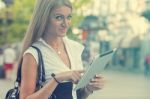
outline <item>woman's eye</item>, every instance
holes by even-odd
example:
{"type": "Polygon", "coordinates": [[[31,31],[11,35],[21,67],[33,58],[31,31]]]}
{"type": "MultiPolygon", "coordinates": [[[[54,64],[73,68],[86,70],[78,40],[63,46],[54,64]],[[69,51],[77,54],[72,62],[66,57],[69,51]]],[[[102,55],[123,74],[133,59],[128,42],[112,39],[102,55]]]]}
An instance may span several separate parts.
{"type": "Polygon", "coordinates": [[[72,16],[71,15],[66,18],[69,20],[71,20],[72,16]]]}
{"type": "Polygon", "coordinates": [[[56,16],[57,21],[58,20],[62,20],[63,18],[63,16],[56,16]]]}

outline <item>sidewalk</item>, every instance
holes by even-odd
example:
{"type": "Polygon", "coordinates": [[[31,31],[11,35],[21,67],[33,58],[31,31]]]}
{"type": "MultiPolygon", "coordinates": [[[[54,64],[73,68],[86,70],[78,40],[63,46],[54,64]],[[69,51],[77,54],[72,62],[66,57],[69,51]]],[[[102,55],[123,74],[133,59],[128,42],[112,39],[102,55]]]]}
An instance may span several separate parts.
{"type": "Polygon", "coordinates": [[[3,99],[5,98],[5,95],[7,91],[11,88],[13,88],[13,85],[14,81],[10,80],[0,79],[0,89],[1,87],[0,94],[0,98],[3,99]]]}
{"type": "Polygon", "coordinates": [[[15,64],[14,69],[11,76],[12,76],[12,80],[4,79],[0,79],[0,90],[1,88],[0,93],[0,99],[5,99],[6,92],[10,89],[14,87],[14,82],[16,78],[16,69],[17,71],[16,66],[15,64]]]}

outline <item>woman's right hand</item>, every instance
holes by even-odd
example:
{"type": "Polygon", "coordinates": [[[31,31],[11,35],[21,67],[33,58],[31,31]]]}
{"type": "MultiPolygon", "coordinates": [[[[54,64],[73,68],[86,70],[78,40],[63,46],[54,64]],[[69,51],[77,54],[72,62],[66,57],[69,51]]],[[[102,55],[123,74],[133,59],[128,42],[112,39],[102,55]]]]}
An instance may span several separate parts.
{"type": "Polygon", "coordinates": [[[72,83],[77,84],[80,79],[82,75],[83,72],[84,74],[84,70],[75,70],[73,71],[69,71],[60,73],[55,76],[56,78],[59,82],[67,81],[74,82],[72,83]]]}

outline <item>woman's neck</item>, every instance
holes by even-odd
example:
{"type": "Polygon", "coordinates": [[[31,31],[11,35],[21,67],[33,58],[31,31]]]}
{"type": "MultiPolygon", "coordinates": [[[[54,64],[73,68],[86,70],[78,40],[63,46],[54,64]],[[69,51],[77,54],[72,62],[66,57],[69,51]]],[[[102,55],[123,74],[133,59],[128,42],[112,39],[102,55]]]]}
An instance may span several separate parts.
{"type": "Polygon", "coordinates": [[[47,44],[54,48],[61,48],[63,45],[63,38],[61,37],[47,36],[43,37],[43,38],[47,44]]]}

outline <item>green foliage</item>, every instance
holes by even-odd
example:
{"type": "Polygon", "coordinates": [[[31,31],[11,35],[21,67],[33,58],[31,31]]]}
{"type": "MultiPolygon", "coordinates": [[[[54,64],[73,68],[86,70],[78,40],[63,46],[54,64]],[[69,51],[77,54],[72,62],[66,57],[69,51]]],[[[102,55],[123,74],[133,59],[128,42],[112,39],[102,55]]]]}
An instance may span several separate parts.
{"type": "Polygon", "coordinates": [[[76,0],[73,2],[73,8],[74,8],[72,21],[73,25],[73,27],[77,27],[79,24],[79,23],[84,17],[82,14],[82,12],[80,15],[76,13],[77,10],[81,10],[79,9],[83,6],[85,6],[91,3],[93,1],[91,0],[80,0],[76,1],[76,0]]]}
{"type": "Polygon", "coordinates": [[[26,31],[30,18],[32,14],[35,0],[14,0],[14,4],[6,8],[2,11],[1,10],[2,16],[1,16],[3,19],[3,23],[1,25],[0,29],[3,33],[5,31],[7,32],[1,34],[3,35],[0,37],[0,44],[10,43],[17,42],[23,39],[24,35],[24,34],[26,31]],[[12,14],[12,16],[11,16],[13,20],[12,24],[10,24],[6,23],[7,18],[6,13],[7,12],[11,12],[12,14]],[[2,38],[4,39],[1,39],[2,38]]]}
{"type": "Polygon", "coordinates": [[[9,42],[16,42],[22,40],[24,36],[24,34],[26,31],[30,18],[32,14],[35,0],[25,0],[19,1],[21,0],[15,0],[14,5],[12,7],[13,18],[14,22],[10,27],[10,29],[8,33],[7,40],[9,42]]]}

